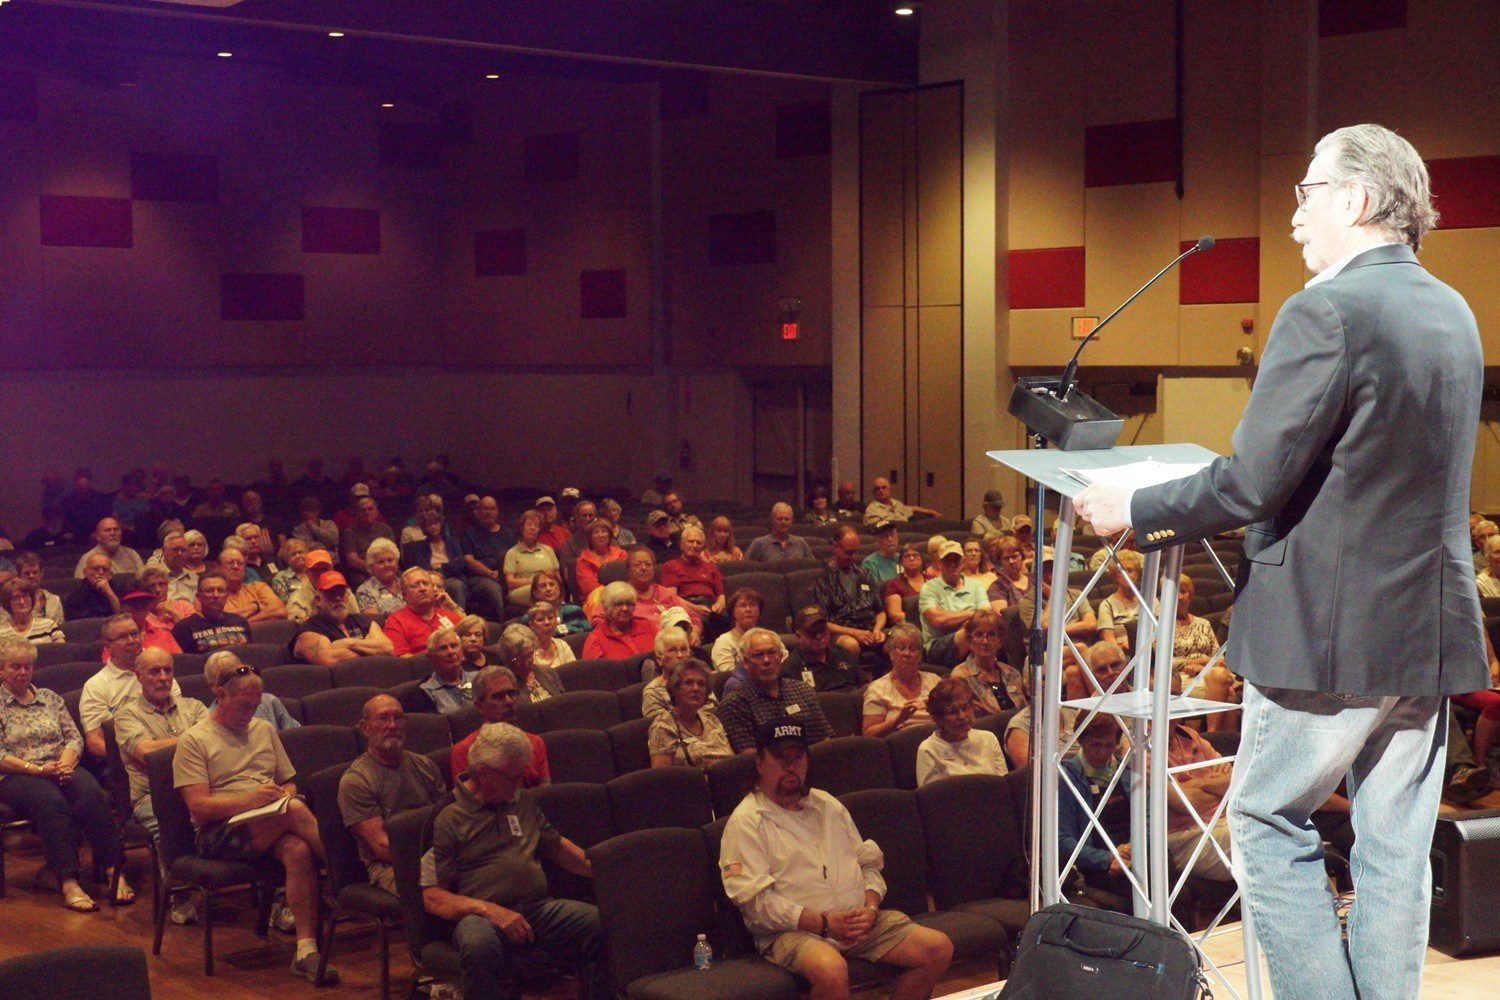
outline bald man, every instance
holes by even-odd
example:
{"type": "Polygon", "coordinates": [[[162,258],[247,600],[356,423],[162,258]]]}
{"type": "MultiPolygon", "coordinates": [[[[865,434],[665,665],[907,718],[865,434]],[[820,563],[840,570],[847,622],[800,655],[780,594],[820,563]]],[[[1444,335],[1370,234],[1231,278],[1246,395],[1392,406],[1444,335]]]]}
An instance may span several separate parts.
{"type": "Polygon", "coordinates": [[[746,550],[746,558],[751,561],[772,562],[790,559],[813,559],[811,548],[805,539],[790,533],[794,518],[793,508],[785,502],[779,502],[771,508],[770,533],[754,539],[746,550]]]}
{"type": "Polygon", "coordinates": [[[385,828],[385,820],[400,811],[434,804],[448,792],[438,766],[430,758],[404,749],[404,712],[401,705],[392,695],[380,694],[365,703],[358,727],[367,742],[367,750],[348,767],[339,784],[338,803],[343,821],[356,838],[362,862],[366,865],[371,884],[395,895],[394,860],[385,828]]]}

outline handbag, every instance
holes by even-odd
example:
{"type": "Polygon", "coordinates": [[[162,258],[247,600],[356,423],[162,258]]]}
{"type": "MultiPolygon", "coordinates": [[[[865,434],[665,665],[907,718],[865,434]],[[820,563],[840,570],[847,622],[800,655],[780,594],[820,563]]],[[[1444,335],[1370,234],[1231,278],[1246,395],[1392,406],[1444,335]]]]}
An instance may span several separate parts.
{"type": "Polygon", "coordinates": [[[1107,1000],[1213,1000],[1195,948],[1188,939],[1172,929],[1128,915],[1069,904],[1055,904],[1034,913],[1025,926],[1011,973],[999,995],[1000,1000],[1049,1000],[1055,998],[1107,1000]]]}

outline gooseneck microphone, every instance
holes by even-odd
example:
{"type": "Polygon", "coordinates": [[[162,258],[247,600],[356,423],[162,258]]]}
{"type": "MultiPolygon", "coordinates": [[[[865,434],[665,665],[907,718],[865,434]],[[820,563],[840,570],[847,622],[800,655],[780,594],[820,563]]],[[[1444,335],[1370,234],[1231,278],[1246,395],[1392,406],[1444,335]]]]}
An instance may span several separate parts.
{"type": "Polygon", "coordinates": [[[1216,245],[1213,236],[1205,235],[1198,240],[1196,244],[1178,256],[1148,281],[1096,326],[1079,345],[1063,372],[1056,391],[1056,399],[1066,400],[1075,382],[1079,358],[1083,350],[1102,329],[1123,310],[1177,264],[1188,256],[1196,253],[1209,251],[1216,245]]]}

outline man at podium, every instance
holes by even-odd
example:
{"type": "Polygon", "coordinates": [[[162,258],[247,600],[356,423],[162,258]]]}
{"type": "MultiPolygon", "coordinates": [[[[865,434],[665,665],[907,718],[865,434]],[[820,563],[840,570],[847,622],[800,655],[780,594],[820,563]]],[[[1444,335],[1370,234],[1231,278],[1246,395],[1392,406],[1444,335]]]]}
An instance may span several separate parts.
{"type": "Polygon", "coordinates": [[[1422,270],[1414,254],[1435,220],[1425,166],[1409,142],[1379,125],[1339,128],[1322,139],[1295,195],[1292,232],[1314,277],[1278,313],[1231,455],[1184,479],[1137,490],[1091,487],[1076,498],[1078,512],[1104,534],[1132,526],[1144,550],[1247,526],[1227,656],[1246,680],[1242,739],[1229,811],[1236,866],[1278,998],[1410,998],[1419,994],[1431,885],[1428,856],[1443,777],[1447,697],[1487,687],[1486,654],[1468,539],[1470,474],[1482,393],[1483,358],[1474,316],[1461,296],[1422,270]],[[1343,944],[1311,815],[1346,776],[1352,801],[1358,895],[1343,944]]]}

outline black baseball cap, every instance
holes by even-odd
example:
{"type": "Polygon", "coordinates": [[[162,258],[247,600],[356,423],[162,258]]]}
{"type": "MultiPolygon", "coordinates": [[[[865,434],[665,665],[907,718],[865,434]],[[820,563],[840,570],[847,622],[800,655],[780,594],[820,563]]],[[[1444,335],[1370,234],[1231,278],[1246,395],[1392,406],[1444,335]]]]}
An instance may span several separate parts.
{"type": "Polygon", "coordinates": [[[795,744],[807,748],[808,742],[805,727],[801,721],[793,717],[784,715],[766,721],[758,727],[756,735],[756,747],[761,750],[773,750],[783,746],[795,744]]]}

